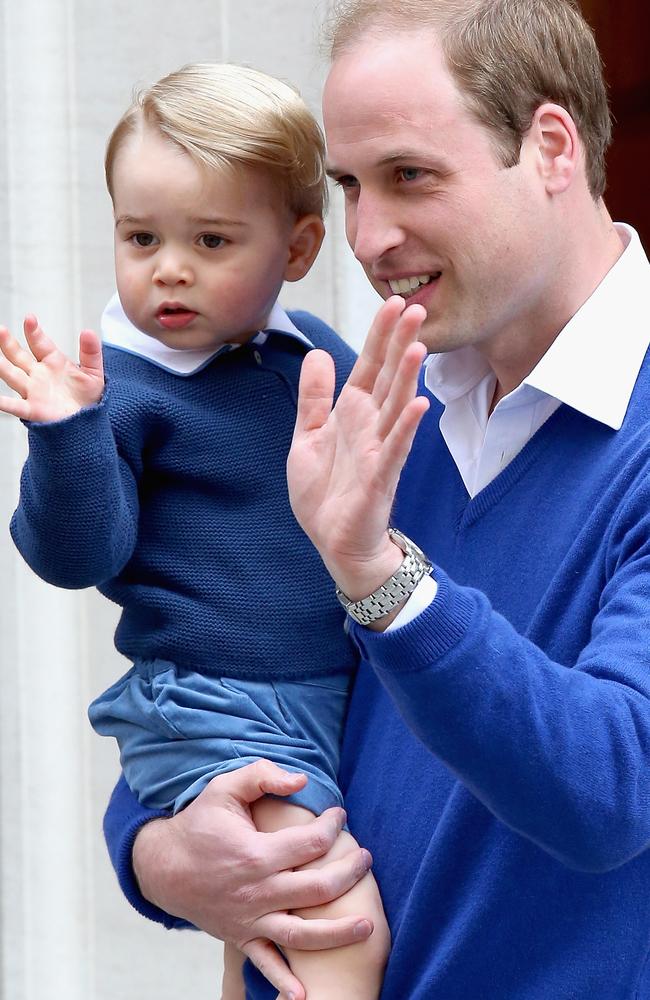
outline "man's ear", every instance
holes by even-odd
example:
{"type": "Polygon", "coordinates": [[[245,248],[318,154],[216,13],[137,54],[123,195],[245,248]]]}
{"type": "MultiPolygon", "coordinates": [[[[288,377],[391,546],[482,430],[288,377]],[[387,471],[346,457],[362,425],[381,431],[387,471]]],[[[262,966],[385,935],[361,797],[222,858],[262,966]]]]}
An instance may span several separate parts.
{"type": "Polygon", "coordinates": [[[290,234],[288,259],[284,277],[288,281],[296,281],[306,275],[313,263],[321,246],[325,233],[325,228],[322,220],[317,214],[308,214],[297,219],[290,234]]]}
{"type": "Polygon", "coordinates": [[[539,107],[535,113],[531,126],[526,138],[532,142],[536,149],[538,168],[548,194],[560,194],[567,190],[573,180],[580,165],[581,147],[575,122],[569,113],[559,105],[545,103],[539,107]]]}

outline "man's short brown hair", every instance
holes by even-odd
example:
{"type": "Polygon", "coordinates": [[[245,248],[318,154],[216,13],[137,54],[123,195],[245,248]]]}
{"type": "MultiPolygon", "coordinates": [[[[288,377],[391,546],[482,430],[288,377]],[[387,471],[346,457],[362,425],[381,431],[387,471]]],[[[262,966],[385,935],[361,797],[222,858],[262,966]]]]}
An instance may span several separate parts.
{"type": "Polygon", "coordinates": [[[587,180],[594,199],[601,197],[606,187],[605,153],[611,141],[611,119],[599,52],[592,32],[573,0],[339,0],[335,0],[325,31],[330,58],[354,46],[364,32],[379,34],[417,31],[430,25],[439,39],[449,70],[473,115],[493,133],[501,162],[508,167],[518,162],[523,139],[539,106],[547,101],[560,105],[573,117],[584,148],[587,180]]]}

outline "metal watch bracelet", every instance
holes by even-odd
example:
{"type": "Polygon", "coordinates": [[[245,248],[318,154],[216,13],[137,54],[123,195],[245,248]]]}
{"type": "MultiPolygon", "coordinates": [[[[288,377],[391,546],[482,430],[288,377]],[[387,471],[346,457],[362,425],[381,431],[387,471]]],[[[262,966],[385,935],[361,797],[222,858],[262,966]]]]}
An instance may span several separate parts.
{"type": "Polygon", "coordinates": [[[384,617],[392,612],[414,591],[421,580],[431,572],[432,564],[418,546],[397,529],[388,528],[389,537],[404,551],[404,559],[394,574],[370,595],[360,600],[353,601],[337,586],[336,595],[348,614],[359,624],[367,625],[384,617]]]}

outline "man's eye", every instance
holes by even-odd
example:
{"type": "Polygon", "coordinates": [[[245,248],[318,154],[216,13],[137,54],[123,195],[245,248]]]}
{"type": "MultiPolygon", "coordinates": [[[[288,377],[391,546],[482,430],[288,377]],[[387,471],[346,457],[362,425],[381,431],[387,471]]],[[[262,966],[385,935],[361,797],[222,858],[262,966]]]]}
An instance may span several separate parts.
{"type": "Polygon", "coordinates": [[[214,234],[204,234],[200,237],[200,241],[205,248],[212,249],[216,249],[223,245],[224,239],[221,237],[214,234]]]}
{"type": "Polygon", "coordinates": [[[157,241],[154,234],[142,232],[144,233],[136,233],[131,236],[131,241],[137,246],[145,248],[150,247],[157,241]]]}
{"type": "Polygon", "coordinates": [[[357,179],[352,175],[343,175],[336,178],[335,182],[338,187],[345,189],[356,187],[358,183],[357,179]]]}
{"type": "Polygon", "coordinates": [[[411,167],[404,167],[399,169],[398,173],[401,180],[408,182],[413,181],[419,178],[421,174],[421,170],[419,168],[411,167]]]}

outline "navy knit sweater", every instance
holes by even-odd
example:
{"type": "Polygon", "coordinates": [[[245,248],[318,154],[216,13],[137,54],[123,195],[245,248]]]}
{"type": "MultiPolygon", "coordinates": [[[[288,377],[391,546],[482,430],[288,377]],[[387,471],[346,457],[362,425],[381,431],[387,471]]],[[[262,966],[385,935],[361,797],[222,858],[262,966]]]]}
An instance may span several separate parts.
{"type": "MultiPolygon", "coordinates": [[[[276,332],[263,345],[245,346],[221,355],[188,378],[164,370],[141,358],[105,345],[107,387],[102,402],[60,422],[29,425],[29,456],[22,474],[20,502],[11,524],[13,539],[27,562],[41,578],[63,588],[95,586],[123,608],[115,639],[118,650],[129,658],[161,658],[198,671],[252,679],[299,678],[352,669],[356,657],[342,627],[344,615],[319,557],[293,517],[288,500],[285,465],[295,419],[298,375],[307,347],[294,338],[276,332]]],[[[338,390],[348,374],[355,354],[327,326],[305,312],[291,318],[312,343],[335,356],[338,390]]]]}

